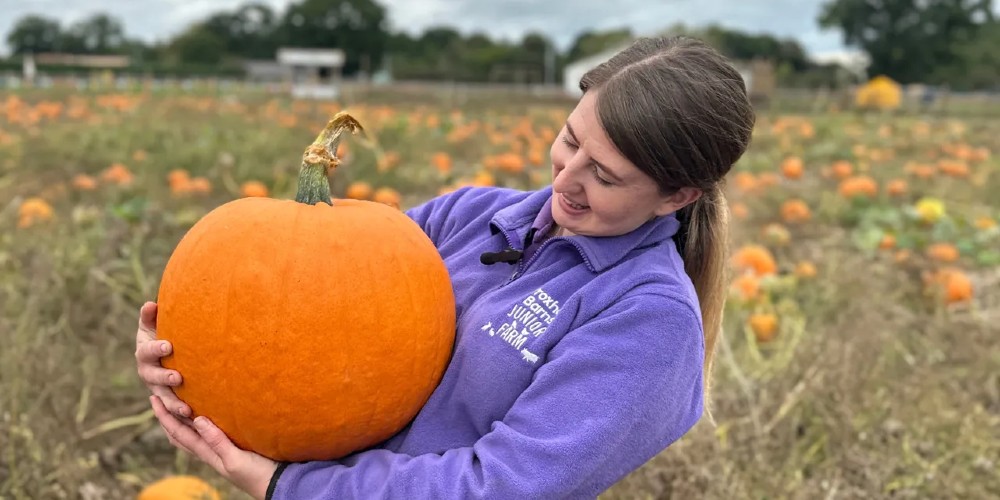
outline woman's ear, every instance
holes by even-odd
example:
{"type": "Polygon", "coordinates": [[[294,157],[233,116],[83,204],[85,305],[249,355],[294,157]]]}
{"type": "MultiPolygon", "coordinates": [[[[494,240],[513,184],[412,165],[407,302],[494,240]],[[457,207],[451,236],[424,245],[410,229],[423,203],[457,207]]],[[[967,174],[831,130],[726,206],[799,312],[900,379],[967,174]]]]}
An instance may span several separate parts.
{"type": "Polygon", "coordinates": [[[664,197],[662,203],[654,213],[658,216],[663,216],[675,212],[696,201],[702,196],[703,192],[701,189],[693,187],[683,187],[668,196],[664,197]]]}

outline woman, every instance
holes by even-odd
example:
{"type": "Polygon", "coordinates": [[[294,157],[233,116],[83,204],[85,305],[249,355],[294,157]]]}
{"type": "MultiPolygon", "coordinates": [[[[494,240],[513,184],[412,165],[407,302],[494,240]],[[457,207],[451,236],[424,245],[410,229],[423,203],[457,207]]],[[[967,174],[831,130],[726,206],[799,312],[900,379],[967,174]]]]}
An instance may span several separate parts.
{"type": "Polygon", "coordinates": [[[715,50],[696,40],[681,38],[643,38],[581,78],[584,94],[551,147],[553,184],[533,193],[501,188],[464,188],[407,211],[436,244],[450,271],[456,296],[458,325],[454,355],[440,384],[410,426],[379,447],[336,461],[280,464],[236,447],[204,417],[189,421],[190,411],[170,389],[181,382],[181,374],[160,368],[159,358],[171,352],[167,342],[155,341],[155,303],[142,307],[137,344],[138,373],[153,393],[151,405],[173,444],[208,462],[225,477],[256,498],[593,498],[684,435],[702,416],[724,301],[727,212],[720,182],[748,147],[755,118],[740,74],[715,50]]]}

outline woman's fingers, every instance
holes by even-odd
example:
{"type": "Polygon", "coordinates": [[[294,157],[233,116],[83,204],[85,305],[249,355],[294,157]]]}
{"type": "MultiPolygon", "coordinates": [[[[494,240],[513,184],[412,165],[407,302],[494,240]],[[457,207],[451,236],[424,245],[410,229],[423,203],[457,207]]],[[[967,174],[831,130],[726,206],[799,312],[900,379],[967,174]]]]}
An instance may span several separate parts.
{"type": "Polygon", "coordinates": [[[218,455],[205,440],[188,422],[180,420],[175,416],[169,413],[163,403],[155,397],[151,397],[154,413],[170,439],[177,443],[176,446],[186,450],[218,470],[222,471],[222,461],[218,455]]]}
{"type": "Polygon", "coordinates": [[[171,414],[160,398],[156,396],[151,396],[150,401],[156,417],[160,426],[171,445],[183,450],[192,455],[197,456],[192,449],[177,439],[178,432],[182,432],[181,427],[188,427],[191,432],[195,432],[191,427],[190,422],[186,419],[180,418],[175,415],[171,414]]]}
{"type": "Polygon", "coordinates": [[[173,446],[182,450],[189,454],[194,455],[192,451],[185,446],[180,443],[167,431],[166,427],[161,423],[160,425],[161,429],[164,433],[167,438],[169,443],[173,446]]]}
{"type": "Polygon", "coordinates": [[[156,363],[158,366],[161,358],[170,354],[172,350],[172,345],[167,341],[148,340],[150,341],[141,341],[137,342],[135,357],[141,363],[156,363]]]}
{"type": "Polygon", "coordinates": [[[160,399],[168,411],[179,417],[188,418],[192,416],[192,412],[189,406],[178,398],[169,387],[155,386],[150,391],[160,399]]]}
{"type": "Polygon", "coordinates": [[[153,334],[154,339],[155,337],[157,310],[157,304],[154,302],[146,302],[140,309],[140,313],[139,326],[140,330],[144,330],[148,333],[153,334]]]}
{"type": "Polygon", "coordinates": [[[179,416],[188,417],[193,416],[190,407],[179,399],[174,392],[172,388],[178,386],[182,383],[182,379],[179,373],[173,370],[165,369],[158,365],[140,364],[138,368],[139,377],[148,388],[152,394],[163,400],[163,404],[167,407],[169,411],[179,416]]]}
{"type": "Polygon", "coordinates": [[[141,363],[138,368],[139,377],[151,390],[153,386],[157,386],[178,387],[182,382],[181,376],[178,371],[163,368],[159,365],[154,365],[146,363],[141,363]]]}
{"type": "Polygon", "coordinates": [[[146,302],[140,309],[139,325],[137,332],[135,357],[137,361],[137,369],[139,377],[151,392],[169,412],[180,418],[192,417],[192,411],[188,405],[179,400],[172,388],[181,385],[182,378],[179,372],[162,367],[160,359],[172,353],[172,346],[168,341],[156,340],[156,330],[157,304],[153,302],[146,302]]]}

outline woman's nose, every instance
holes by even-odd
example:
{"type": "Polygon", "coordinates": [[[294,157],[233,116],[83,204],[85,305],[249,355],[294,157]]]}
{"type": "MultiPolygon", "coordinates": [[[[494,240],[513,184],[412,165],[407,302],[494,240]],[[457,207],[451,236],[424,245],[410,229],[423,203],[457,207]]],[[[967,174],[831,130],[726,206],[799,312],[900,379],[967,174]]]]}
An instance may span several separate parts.
{"type": "Polygon", "coordinates": [[[553,188],[559,192],[574,192],[579,190],[581,184],[578,176],[579,168],[572,163],[578,159],[574,157],[561,166],[556,166],[556,173],[553,182],[553,188]]]}

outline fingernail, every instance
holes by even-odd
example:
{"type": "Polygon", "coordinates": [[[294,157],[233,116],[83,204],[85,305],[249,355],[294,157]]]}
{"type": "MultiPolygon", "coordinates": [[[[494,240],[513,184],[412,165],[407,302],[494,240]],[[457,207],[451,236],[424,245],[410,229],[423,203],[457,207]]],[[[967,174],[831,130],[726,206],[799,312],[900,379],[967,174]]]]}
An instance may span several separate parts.
{"type": "Polygon", "coordinates": [[[177,381],[178,378],[176,374],[172,373],[168,375],[168,383],[172,384],[176,384],[178,380],[177,381]]]}
{"type": "Polygon", "coordinates": [[[195,427],[199,430],[205,430],[208,426],[207,422],[205,417],[199,417],[193,420],[193,422],[195,427]]]}
{"type": "Polygon", "coordinates": [[[186,408],[182,406],[183,407],[178,407],[177,412],[178,414],[186,417],[189,416],[189,412],[186,408]]]}
{"type": "Polygon", "coordinates": [[[169,345],[165,342],[164,342],[160,344],[160,348],[161,352],[165,354],[167,353],[169,349],[169,345]]]}

